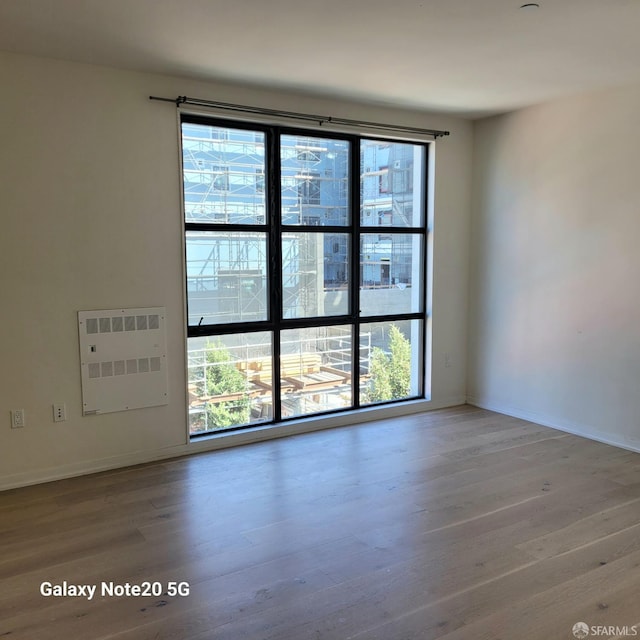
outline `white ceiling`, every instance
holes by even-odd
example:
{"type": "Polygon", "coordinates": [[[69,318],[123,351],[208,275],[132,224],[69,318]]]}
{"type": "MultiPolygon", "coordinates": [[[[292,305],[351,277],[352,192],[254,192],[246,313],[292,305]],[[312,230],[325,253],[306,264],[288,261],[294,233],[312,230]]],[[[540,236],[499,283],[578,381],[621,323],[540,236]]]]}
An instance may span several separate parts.
{"type": "Polygon", "coordinates": [[[539,10],[520,10],[523,0],[0,0],[0,49],[123,68],[253,84],[414,108],[425,108],[473,117],[501,112],[567,94],[640,81],[640,0],[538,0],[539,10]]]}

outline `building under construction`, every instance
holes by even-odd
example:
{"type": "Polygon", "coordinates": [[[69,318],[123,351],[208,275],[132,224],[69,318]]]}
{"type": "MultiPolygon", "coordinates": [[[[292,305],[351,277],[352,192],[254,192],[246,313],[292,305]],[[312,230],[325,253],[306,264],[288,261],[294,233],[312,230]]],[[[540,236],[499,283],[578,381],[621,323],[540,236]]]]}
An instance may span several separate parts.
{"type": "MultiPolygon", "coordinates": [[[[225,224],[266,224],[264,135],[260,132],[184,125],[184,205],[186,221],[225,224]]],[[[375,226],[410,226],[413,214],[413,182],[414,162],[411,146],[367,140],[361,146],[361,223],[372,231],[361,236],[360,285],[362,289],[411,286],[411,241],[408,237],[375,232],[375,226]]],[[[190,322],[207,322],[212,308],[220,315],[215,322],[256,320],[262,314],[268,263],[266,236],[263,232],[208,232],[189,232],[187,247],[187,273],[190,322]]],[[[349,168],[348,141],[284,135],[281,139],[281,213],[283,225],[340,226],[349,224],[348,172],[349,168]]],[[[282,234],[283,317],[325,315],[324,303],[331,292],[347,286],[349,237],[346,233],[307,233],[289,230],[282,234]]],[[[346,312],[346,308],[337,310],[333,315],[346,312]]]]}
{"type": "MultiPolygon", "coordinates": [[[[306,318],[347,315],[349,311],[349,269],[352,232],[349,189],[350,141],[298,135],[282,135],[279,140],[280,164],[279,200],[282,231],[278,255],[269,257],[264,131],[183,124],[184,207],[186,223],[197,223],[197,229],[186,230],[188,321],[190,326],[256,322],[267,319],[267,280],[272,259],[278,260],[282,281],[282,313],[284,318],[306,318]]],[[[421,250],[417,235],[388,232],[389,227],[414,227],[414,171],[423,165],[415,162],[413,146],[365,139],[360,146],[360,217],[359,278],[361,310],[365,316],[397,312],[399,298],[410,298],[417,262],[411,257],[421,250]]],[[[190,338],[189,358],[190,404],[192,431],[209,430],[223,411],[246,412],[240,420],[253,422],[271,418],[272,382],[270,335],[257,333],[224,337],[224,342],[190,338]],[[204,391],[216,368],[238,385],[218,395],[204,391]]],[[[282,415],[304,415],[351,405],[353,334],[348,324],[283,331],[280,346],[282,415]]],[[[378,341],[373,333],[362,331],[358,342],[360,387],[367,384],[371,351],[378,341]]]]}

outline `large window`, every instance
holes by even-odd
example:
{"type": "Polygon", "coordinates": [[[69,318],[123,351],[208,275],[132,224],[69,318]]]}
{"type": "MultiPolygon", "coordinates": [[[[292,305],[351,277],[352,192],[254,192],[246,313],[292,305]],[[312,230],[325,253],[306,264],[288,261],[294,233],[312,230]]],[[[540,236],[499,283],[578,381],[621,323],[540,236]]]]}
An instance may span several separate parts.
{"type": "Polygon", "coordinates": [[[183,115],[182,126],[187,305],[189,425],[193,435],[424,397],[425,294],[427,237],[425,219],[426,145],[345,135],[325,136],[315,132],[239,124],[183,115]]]}

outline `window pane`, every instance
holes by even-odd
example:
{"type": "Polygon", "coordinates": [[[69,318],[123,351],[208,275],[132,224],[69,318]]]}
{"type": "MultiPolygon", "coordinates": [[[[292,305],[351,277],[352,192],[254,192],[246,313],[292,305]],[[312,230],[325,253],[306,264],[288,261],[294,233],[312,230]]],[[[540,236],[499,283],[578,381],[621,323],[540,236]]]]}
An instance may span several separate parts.
{"type": "Polygon", "coordinates": [[[338,234],[291,232],[283,234],[282,245],[283,291],[283,318],[322,317],[347,314],[349,309],[348,266],[349,234],[338,234]]]}
{"type": "Polygon", "coordinates": [[[402,321],[362,324],[360,331],[360,403],[363,405],[420,396],[422,383],[421,379],[422,361],[421,353],[422,333],[422,320],[406,320],[402,321]]]}
{"type": "Polygon", "coordinates": [[[214,126],[183,123],[182,127],[185,218],[187,222],[201,222],[241,224],[265,224],[265,168],[264,133],[214,126]]]}
{"type": "Polygon", "coordinates": [[[352,385],[351,381],[352,361],[352,330],[350,326],[340,326],[287,330],[282,332],[281,355],[280,361],[282,416],[289,417],[313,414],[352,406],[352,385]]]}
{"type": "Polygon", "coordinates": [[[395,314],[420,312],[423,306],[422,293],[423,237],[418,234],[381,234],[362,234],[361,239],[360,272],[360,308],[362,316],[395,314]]]}
{"type": "Polygon", "coordinates": [[[375,140],[362,140],[360,151],[361,178],[360,182],[361,196],[361,225],[368,226],[421,227],[424,223],[424,205],[425,148],[421,145],[375,140]]]}
{"type": "Polygon", "coordinates": [[[188,339],[188,385],[190,434],[196,434],[211,431],[217,431],[242,425],[247,425],[270,420],[272,416],[271,370],[272,354],[272,343],[271,334],[266,332],[225,336],[188,339]]]}
{"type": "Polygon", "coordinates": [[[186,231],[186,249],[188,320],[189,326],[267,320],[266,276],[267,272],[267,245],[266,234],[257,232],[210,232],[186,231]]]}
{"type": "Polygon", "coordinates": [[[281,178],[282,224],[323,226],[330,225],[346,225],[350,223],[348,178],[349,170],[349,145],[347,141],[322,138],[315,138],[303,135],[282,135],[281,140],[281,178]]]}

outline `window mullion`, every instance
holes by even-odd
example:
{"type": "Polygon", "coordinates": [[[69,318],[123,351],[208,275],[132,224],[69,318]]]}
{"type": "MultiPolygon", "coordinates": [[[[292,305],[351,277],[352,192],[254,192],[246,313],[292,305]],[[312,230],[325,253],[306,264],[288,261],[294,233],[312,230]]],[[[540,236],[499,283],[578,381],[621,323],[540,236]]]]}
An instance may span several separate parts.
{"type": "Polygon", "coordinates": [[[360,153],[360,138],[355,138],[351,144],[350,183],[351,225],[352,234],[351,239],[351,314],[353,320],[352,382],[352,403],[354,408],[359,408],[360,404],[359,392],[360,386],[360,275],[360,216],[361,198],[360,177],[361,171],[360,166],[361,162],[360,153]]]}
{"type": "Polygon", "coordinates": [[[280,137],[277,130],[270,129],[266,138],[268,151],[267,156],[266,179],[268,194],[269,211],[267,217],[270,229],[270,257],[269,299],[270,303],[269,316],[274,325],[273,340],[272,404],[273,408],[272,418],[276,423],[282,420],[281,405],[281,381],[279,368],[281,349],[282,293],[282,232],[281,209],[281,168],[280,137]]]}

